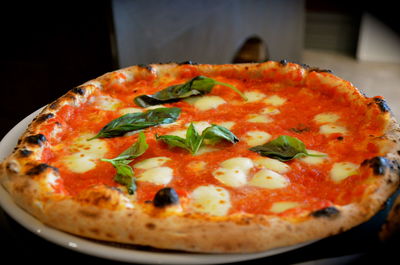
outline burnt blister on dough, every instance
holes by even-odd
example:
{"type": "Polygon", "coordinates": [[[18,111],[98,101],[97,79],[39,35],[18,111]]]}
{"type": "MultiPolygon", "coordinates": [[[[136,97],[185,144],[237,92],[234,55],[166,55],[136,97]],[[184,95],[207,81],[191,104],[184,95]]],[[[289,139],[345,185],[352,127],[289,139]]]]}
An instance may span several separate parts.
{"type": "Polygon", "coordinates": [[[74,94],[83,95],[85,94],[85,89],[81,87],[76,87],[71,90],[74,94]]]}
{"type": "Polygon", "coordinates": [[[340,212],[336,207],[330,206],[313,212],[310,214],[314,217],[320,218],[321,217],[325,217],[330,218],[338,216],[340,212]]]}
{"type": "Polygon", "coordinates": [[[58,172],[58,168],[54,167],[44,163],[42,163],[30,169],[25,173],[30,176],[37,175],[41,174],[49,168],[58,172]]]}
{"type": "Polygon", "coordinates": [[[368,166],[372,168],[375,175],[384,175],[386,171],[386,169],[391,167],[391,163],[390,160],[384,157],[380,157],[378,156],[373,158],[365,160],[362,162],[361,166],[368,166]]]}
{"type": "Polygon", "coordinates": [[[38,122],[43,122],[49,119],[54,117],[54,114],[52,113],[46,113],[48,114],[43,114],[39,116],[36,120],[38,122]]]}
{"type": "Polygon", "coordinates": [[[391,110],[384,99],[378,97],[374,97],[373,99],[378,106],[382,112],[391,112],[391,110]]]}
{"type": "Polygon", "coordinates": [[[28,143],[38,145],[40,146],[47,141],[46,137],[42,134],[35,134],[37,135],[32,135],[25,138],[25,141],[28,143]]]}

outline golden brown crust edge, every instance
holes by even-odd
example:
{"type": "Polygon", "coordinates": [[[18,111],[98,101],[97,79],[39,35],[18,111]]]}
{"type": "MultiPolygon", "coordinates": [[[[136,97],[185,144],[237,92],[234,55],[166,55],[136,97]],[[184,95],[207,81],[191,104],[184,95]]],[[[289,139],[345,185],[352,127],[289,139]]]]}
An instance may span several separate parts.
{"type": "MultiPolygon", "coordinates": [[[[94,89],[102,89],[102,83],[112,79],[115,72],[100,77],[81,86],[85,92],[81,94],[79,89],[70,92],[45,108],[21,138],[18,147],[13,154],[1,164],[0,178],[3,185],[18,204],[46,224],[71,233],[92,238],[111,241],[145,245],[161,248],[201,252],[255,252],[321,238],[341,232],[367,220],[377,212],[386,200],[395,190],[399,184],[398,169],[399,157],[398,151],[399,128],[394,118],[389,118],[390,114],[386,114],[388,121],[386,139],[393,144],[383,144],[388,149],[386,157],[363,165],[373,168],[377,166],[380,179],[376,189],[358,203],[344,206],[336,206],[334,211],[322,211],[318,214],[312,214],[298,220],[291,220],[268,216],[234,215],[225,218],[215,217],[206,217],[202,215],[156,211],[150,206],[131,205],[127,197],[116,190],[101,186],[97,187],[74,198],[52,193],[52,189],[49,178],[58,178],[57,169],[39,163],[40,153],[46,143],[36,136],[43,122],[40,118],[51,113],[55,116],[63,104],[79,106],[94,89]],[[24,158],[23,150],[28,150],[32,152],[24,158]]],[[[228,66],[239,70],[244,67],[255,68],[255,74],[266,67],[277,67],[283,71],[295,71],[301,78],[288,81],[293,82],[306,82],[307,71],[294,64],[284,66],[270,62],[266,65],[260,64],[250,65],[228,66]]],[[[136,67],[119,70],[132,74],[160,74],[164,71],[170,71],[179,66],[174,65],[154,65],[147,69],[136,67]]],[[[339,83],[345,89],[350,89],[353,93],[355,88],[348,83],[339,83]]],[[[203,65],[203,71],[213,71],[213,66],[203,65]]]]}

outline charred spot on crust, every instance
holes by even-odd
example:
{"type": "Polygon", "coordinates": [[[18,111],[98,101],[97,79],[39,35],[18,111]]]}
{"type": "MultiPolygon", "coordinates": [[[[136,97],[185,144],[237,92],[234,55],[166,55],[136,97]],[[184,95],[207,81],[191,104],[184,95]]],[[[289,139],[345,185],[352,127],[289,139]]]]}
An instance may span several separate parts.
{"type": "Polygon", "coordinates": [[[372,168],[375,175],[384,175],[386,171],[387,168],[391,167],[391,165],[390,161],[386,158],[377,156],[373,158],[365,160],[362,162],[361,166],[368,166],[372,168]]]}
{"type": "Polygon", "coordinates": [[[42,163],[30,169],[25,173],[30,176],[37,175],[41,174],[49,168],[50,168],[58,172],[58,168],[54,167],[44,163],[42,163]]]}
{"type": "Polygon", "coordinates": [[[44,114],[40,115],[37,119],[37,122],[43,122],[49,119],[54,117],[54,114],[52,113],[46,113],[48,114],[44,114]]]}
{"type": "Polygon", "coordinates": [[[24,148],[19,150],[19,155],[22,157],[27,157],[29,156],[34,152],[32,151],[24,148]]]}
{"type": "Polygon", "coordinates": [[[150,72],[154,71],[153,70],[153,69],[150,65],[140,64],[139,63],[138,67],[145,69],[150,72]]]}
{"type": "Polygon", "coordinates": [[[285,59],[283,59],[279,61],[279,64],[282,66],[286,66],[288,63],[289,62],[285,59]]]}
{"type": "Polygon", "coordinates": [[[156,227],[157,226],[153,223],[148,223],[145,225],[147,229],[148,228],[150,230],[154,230],[156,227]]]}
{"type": "Polygon", "coordinates": [[[325,217],[329,218],[338,216],[340,212],[338,209],[332,206],[330,206],[313,212],[310,214],[314,217],[320,218],[321,217],[325,217]]]}
{"type": "Polygon", "coordinates": [[[35,134],[37,135],[32,135],[25,138],[25,141],[28,143],[37,145],[41,146],[43,143],[47,141],[46,137],[42,134],[35,134]]]}
{"type": "Polygon", "coordinates": [[[378,106],[382,112],[390,112],[391,110],[384,99],[376,97],[373,98],[373,99],[378,106]]]}
{"type": "Polygon", "coordinates": [[[177,64],[180,65],[197,65],[199,64],[190,60],[186,60],[188,61],[185,61],[177,64]]]}
{"type": "Polygon", "coordinates": [[[153,200],[153,205],[156,207],[162,208],[179,202],[179,198],[176,192],[173,188],[167,187],[159,190],[156,194],[153,200]]]}
{"type": "Polygon", "coordinates": [[[329,69],[322,69],[315,67],[314,68],[310,68],[309,71],[311,72],[326,73],[331,73],[333,72],[329,69]]]}
{"type": "Polygon", "coordinates": [[[85,93],[85,89],[81,87],[76,87],[71,90],[74,94],[84,95],[85,93]]]}

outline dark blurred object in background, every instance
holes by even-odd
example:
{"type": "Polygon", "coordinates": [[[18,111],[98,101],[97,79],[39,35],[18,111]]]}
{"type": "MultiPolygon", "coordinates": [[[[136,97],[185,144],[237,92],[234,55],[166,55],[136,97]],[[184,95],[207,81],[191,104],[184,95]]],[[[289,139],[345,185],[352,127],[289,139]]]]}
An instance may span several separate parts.
{"type": "Polygon", "coordinates": [[[54,2],[18,2],[8,1],[2,3],[0,20],[1,38],[1,52],[0,59],[1,87],[0,121],[2,125],[0,131],[1,137],[23,118],[37,109],[54,100],[71,88],[111,70],[116,67],[112,57],[112,45],[110,39],[112,35],[112,29],[111,2],[105,1],[87,2],[83,1],[77,2],[60,1],[54,2]]]}

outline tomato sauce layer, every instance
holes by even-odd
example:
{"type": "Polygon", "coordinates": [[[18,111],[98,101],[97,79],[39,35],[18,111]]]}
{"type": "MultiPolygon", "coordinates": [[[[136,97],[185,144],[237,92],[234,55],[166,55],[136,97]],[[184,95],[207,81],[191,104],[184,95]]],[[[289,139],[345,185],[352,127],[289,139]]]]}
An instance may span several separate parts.
{"type": "MultiPolygon", "coordinates": [[[[383,129],[382,123],[371,119],[366,122],[365,115],[371,115],[366,104],[355,104],[344,95],[332,90],[324,94],[324,87],[315,88],[311,87],[282,85],[279,81],[255,80],[244,78],[233,78],[231,74],[212,77],[217,80],[233,85],[249,97],[249,101],[245,101],[236,93],[223,85],[216,85],[208,96],[220,97],[224,103],[206,110],[200,110],[189,100],[164,105],[164,107],[181,107],[181,114],[176,123],[166,126],[151,127],[144,130],[149,148],[143,155],[135,159],[130,165],[155,157],[165,157],[170,158],[163,165],[173,170],[173,179],[167,184],[160,185],[140,180],[141,169],[134,169],[137,180],[136,200],[140,203],[152,200],[156,192],[165,186],[172,187],[182,196],[189,196],[192,191],[200,186],[212,185],[224,187],[229,191],[231,203],[230,213],[241,212],[257,214],[276,214],[283,215],[300,214],[304,211],[314,210],[334,204],[344,205],[359,200],[365,192],[371,177],[360,169],[354,173],[339,181],[332,180],[332,170],[335,164],[348,163],[359,165],[366,159],[379,155],[379,149],[368,140],[371,135],[379,136],[383,129]],[[269,141],[283,135],[295,137],[303,142],[308,150],[318,151],[326,155],[323,161],[315,164],[307,163],[301,159],[294,159],[285,163],[291,168],[283,174],[290,184],[285,187],[270,189],[247,184],[237,187],[226,186],[213,176],[213,172],[218,169],[223,161],[236,157],[246,157],[255,161],[262,156],[250,150],[249,132],[263,132],[269,135],[269,141]],[[201,122],[211,124],[229,124],[230,130],[241,140],[235,144],[222,141],[213,146],[208,146],[207,152],[193,155],[186,150],[176,147],[172,148],[163,142],[155,140],[155,134],[162,135],[184,130],[192,122],[201,122]],[[298,207],[283,211],[273,212],[271,207],[278,202],[295,202],[298,207]],[[318,114],[328,114],[325,119],[318,114]]],[[[121,186],[113,180],[116,172],[112,164],[99,160],[103,158],[113,158],[117,156],[137,140],[137,134],[130,134],[119,137],[99,139],[103,143],[97,147],[102,152],[100,157],[93,156],[89,162],[96,164],[85,172],[74,172],[64,159],[80,152],[84,155],[93,147],[85,147],[84,141],[77,143],[77,138],[84,136],[88,138],[98,133],[106,124],[122,115],[123,111],[133,111],[132,108],[144,110],[133,103],[134,97],[144,94],[152,94],[171,85],[182,84],[199,73],[189,71],[180,78],[167,79],[161,82],[151,78],[133,82],[117,83],[108,85],[102,93],[96,91],[83,106],[75,109],[66,106],[57,117],[63,128],[59,143],[54,143],[53,152],[45,157],[46,162],[59,168],[62,180],[61,184],[63,192],[74,195],[94,185],[103,184],[110,186],[121,186]]],[[[254,166],[247,175],[248,181],[262,168],[254,166]]]]}

